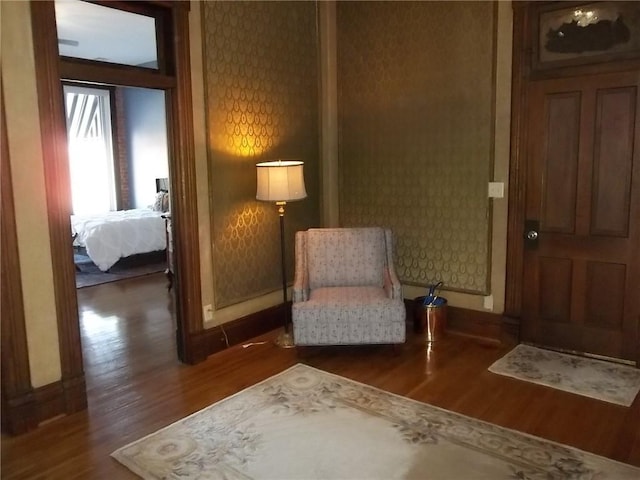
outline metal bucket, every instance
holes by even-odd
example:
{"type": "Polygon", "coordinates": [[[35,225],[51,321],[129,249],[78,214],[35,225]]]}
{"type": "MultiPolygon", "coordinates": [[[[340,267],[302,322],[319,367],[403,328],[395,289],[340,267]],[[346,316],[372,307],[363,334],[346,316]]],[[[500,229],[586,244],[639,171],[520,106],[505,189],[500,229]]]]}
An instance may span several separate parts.
{"type": "Polygon", "coordinates": [[[426,296],[415,298],[414,323],[414,328],[416,332],[425,334],[426,342],[431,343],[435,342],[445,336],[447,319],[447,300],[442,297],[436,297],[439,301],[433,304],[424,304],[426,296]]]}

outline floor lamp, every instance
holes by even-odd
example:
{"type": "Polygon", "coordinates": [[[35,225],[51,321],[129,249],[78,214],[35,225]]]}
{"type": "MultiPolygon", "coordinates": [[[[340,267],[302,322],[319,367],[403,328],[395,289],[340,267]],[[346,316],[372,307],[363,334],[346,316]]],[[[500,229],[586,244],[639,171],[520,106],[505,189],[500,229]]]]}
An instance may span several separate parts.
{"type": "Polygon", "coordinates": [[[257,163],[257,200],[275,202],[278,210],[280,225],[281,259],[282,291],[285,311],[284,316],[284,330],[275,341],[276,345],[283,348],[291,348],[295,346],[292,334],[290,330],[289,317],[287,302],[287,290],[285,254],[284,219],[286,202],[303,199],[307,196],[305,188],[303,172],[303,161],[279,160],[277,161],[257,163]]]}

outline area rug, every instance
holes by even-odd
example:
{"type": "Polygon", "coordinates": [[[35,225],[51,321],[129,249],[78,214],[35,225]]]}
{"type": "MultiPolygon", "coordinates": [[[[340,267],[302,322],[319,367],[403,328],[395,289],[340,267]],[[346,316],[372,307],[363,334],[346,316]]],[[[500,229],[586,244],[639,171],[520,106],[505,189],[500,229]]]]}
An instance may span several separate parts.
{"type": "Polygon", "coordinates": [[[144,479],[224,479],[228,480],[283,479],[492,479],[625,479],[640,478],[640,469],[562,445],[493,425],[390,393],[303,365],[298,364],[285,371],[206,408],[159,431],[114,451],[112,456],[144,479]]]}
{"type": "Polygon", "coordinates": [[[146,275],[159,272],[165,271],[166,267],[166,260],[163,259],[137,265],[118,262],[110,268],[108,272],[101,271],[91,260],[88,256],[78,254],[74,254],[74,262],[76,266],[76,288],[81,288],[93,286],[146,275]]]}
{"type": "Polygon", "coordinates": [[[494,373],[555,388],[565,391],[625,406],[630,406],[640,390],[640,369],[611,362],[588,358],[546,350],[528,345],[520,344],[503,357],[490,366],[489,370],[494,373]]]}

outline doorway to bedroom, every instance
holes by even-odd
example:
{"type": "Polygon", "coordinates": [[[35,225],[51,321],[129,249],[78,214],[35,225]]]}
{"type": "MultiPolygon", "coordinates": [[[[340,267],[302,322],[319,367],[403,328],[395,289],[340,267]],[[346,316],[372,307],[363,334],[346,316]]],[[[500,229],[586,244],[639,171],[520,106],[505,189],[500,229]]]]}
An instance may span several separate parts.
{"type": "Polygon", "coordinates": [[[76,288],[82,288],[147,275],[167,270],[167,229],[170,217],[168,149],[165,98],[163,90],[124,86],[95,85],[76,82],[64,82],[63,87],[67,129],[72,208],[71,223],[73,239],[76,288]]]}
{"type": "Polygon", "coordinates": [[[166,82],[167,60],[161,30],[167,21],[156,7],[118,5],[126,10],[75,0],[57,1],[55,5],[59,52],[62,66],[61,77],[67,131],[71,202],[71,224],[73,240],[78,312],[86,385],[89,390],[108,388],[112,373],[121,368],[134,370],[143,364],[145,369],[155,362],[174,363],[181,357],[179,324],[174,303],[175,288],[169,291],[168,246],[172,244],[170,224],[170,152],[175,155],[169,131],[175,131],[171,87],[174,82],[166,82]]]}

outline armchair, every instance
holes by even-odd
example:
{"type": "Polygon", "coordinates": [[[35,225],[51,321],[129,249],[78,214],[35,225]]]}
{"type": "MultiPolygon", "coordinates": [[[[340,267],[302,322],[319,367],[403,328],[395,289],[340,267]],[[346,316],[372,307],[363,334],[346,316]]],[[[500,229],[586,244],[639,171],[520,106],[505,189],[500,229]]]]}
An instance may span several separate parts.
{"type": "Polygon", "coordinates": [[[389,344],[402,343],[406,340],[406,311],[402,295],[401,285],[396,275],[393,260],[393,238],[391,230],[379,228],[321,228],[297,232],[295,239],[295,275],[293,289],[292,321],[295,345],[389,344]]]}

